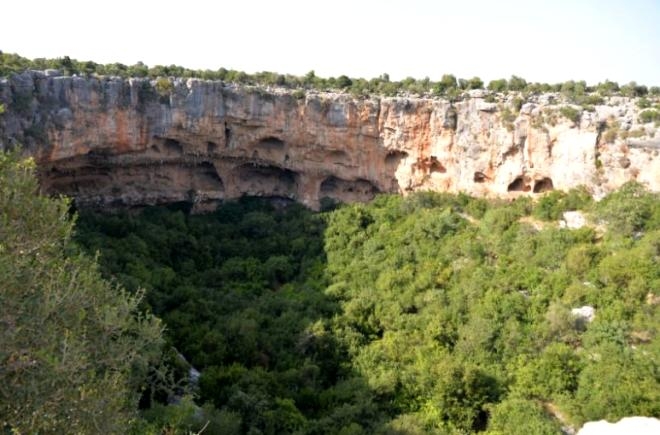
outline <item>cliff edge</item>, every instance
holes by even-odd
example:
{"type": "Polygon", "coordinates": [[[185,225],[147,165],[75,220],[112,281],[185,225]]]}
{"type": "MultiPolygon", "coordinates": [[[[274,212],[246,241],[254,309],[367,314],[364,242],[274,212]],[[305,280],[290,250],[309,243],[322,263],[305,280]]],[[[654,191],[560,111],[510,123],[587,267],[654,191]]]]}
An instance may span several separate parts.
{"type": "Polygon", "coordinates": [[[198,211],[213,208],[220,201],[245,195],[285,197],[318,209],[323,198],[341,202],[368,201],[378,192],[444,191],[504,197],[585,186],[595,195],[602,195],[633,179],[656,191],[660,191],[660,137],[654,122],[645,122],[633,99],[612,96],[602,104],[586,108],[564,104],[559,94],[528,95],[522,100],[518,95],[471,91],[454,103],[442,99],[391,97],[358,99],[345,94],[294,91],[230,85],[222,82],[193,79],[125,79],[113,77],[64,77],[56,71],[29,71],[0,80],[0,101],[7,109],[0,117],[0,150],[19,143],[37,160],[42,185],[46,192],[70,195],[83,207],[121,207],[187,201],[198,211]]]}

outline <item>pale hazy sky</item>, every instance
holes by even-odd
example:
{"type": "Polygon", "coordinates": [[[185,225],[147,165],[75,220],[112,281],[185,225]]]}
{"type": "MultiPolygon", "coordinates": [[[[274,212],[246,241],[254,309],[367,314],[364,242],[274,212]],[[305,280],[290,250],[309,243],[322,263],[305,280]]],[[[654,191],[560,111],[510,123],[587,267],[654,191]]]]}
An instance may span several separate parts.
{"type": "Polygon", "coordinates": [[[479,0],[428,1],[416,0],[333,0],[329,1],[297,0],[219,0],[142,1],[8,0],[0,8],[0,50],[30,57],[69,57],[102,63],[117,62],[132,64],[141,61],[151,66],[176,64],[191,68],[216,69],[222,67],[250,72],[269,71],[302,75],[312,69],[320,76],[374,77],[387,72],[394,80],[410,76],[438,80],[444,72],[467,78],[477,75],[486,81],[515,74],[528,80],[554,83],[572,79],[583,79],[592,84],[608,79],[626,83],[632,80],[648,85],[660,85],[660,0],[557,0],[553,1],[479,0]]]}

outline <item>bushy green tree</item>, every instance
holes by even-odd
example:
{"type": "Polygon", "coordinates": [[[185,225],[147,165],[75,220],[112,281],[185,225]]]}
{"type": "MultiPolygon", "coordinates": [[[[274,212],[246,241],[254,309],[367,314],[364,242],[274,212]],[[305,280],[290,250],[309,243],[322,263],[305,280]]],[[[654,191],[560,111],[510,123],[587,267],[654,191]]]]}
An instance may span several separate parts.
{"type": "Polygon", "coordinates": [[[651,355],[611,343],[607,343],[591,350],[595,360],[584,368],[579,378],[579,385],[576,395],[576,403],[579,407],[577,418],[582,422],[593,420],[604,419],[615,421],[626,416],[637,415],[657,416],[660,412],[660,392],[658,388],[657,369],[657,360],[651,355]]]}
{"type": "Polygon", "coordinates": [[[443,94],[457,88],[458,84],[457,80],[455,76],[451,74],[444,74],[439,82],[436,83],[435,88],[435,92],[439,94],[443,94]]]}
{"type": "Polygon", "coordinates": [[[647,123],[656,121],[660,120],[660,112],[656,110],[652,109],[648,109],[643,111],[639,113],[639,122],[643,123],[647,123]]]}
{"type": "Polygon", "coordinates": [[[489,82],[488,86],[488,90],[490,90],[496,92],[505,92],[507,89],[508,84],[506,79],[496,79],[498,80],[493,80],[489,82]]]}
{"type": "Polygon", "coordinates": [[[619,86],[617,82],[613,82],[609,80],[604,81],[606,82],[600,83],[596,86],[596,91],[602,95],[604,96],[608,96],[613,94],[619,91],[619,86]]]}
{"type": "Polygon", "coordinates": [[[659,194],[646,191],[643,185],[636,182],[629,182],[622,186],[618,191],[614,192],[603,200],[595,205],[595,214],[600,218],[606,221],[611,228],[616,228],[616,231],[609,233],[613,236],[632,236],[636,232],[647,230],[660,228],[660,211],[658,205],[657,207],[659,194]]]}
{"type": "Polygon", "coordinates": [[[568,119],[574,123],[578,123],[580,121],[581,115],[581,110],[579,110],[571,106],[562,106],[560,109],[560,114],[568,119]]]}
{"type": "Polygon", "coordinates": [[[520,77],[513,75],[512,75],[508,82],[508,90],[515,91],[523,91],[527,87],[527,83],[526,80],[520,77]]]}
{"type": "Polygon", "coordinates": [[[0,426],[15,433],[125,433],[136,416],[137,402],[149,367],[158,357],[162,343],[160,322],[152,316],[141,313],[138,307],[140,295],[132,295],[102,279],[93,259],[77,252],[70,242],[74,222],[69,215],[69,201],[62,199],[53,199],[39,195],[32,161],[19,159],[17,153],[0,154],[0,305],[0,426]]]}
{"type": "Polygon", "coordinates": [[[484,85],[483,81],[478,77],[474,77],[468,80],[467,84],[467,88],[470,89],[483,89],[484,85]]]}
{"type": "Polygon", "coordinates": [[[337,79],[336,83],[339,88],[346,88],[351,86],[353,82],[350,78],[345,75],[340,75],[337,79]]]}
{"type": "Polygon", "coordinates": [[[561,433],[559,425],[551,419],[539,404],[533,401],[517,398],[511,398],[503,401],[492,408],[486,435],[526,434],[545,435],[556,435],[561,433]]]}

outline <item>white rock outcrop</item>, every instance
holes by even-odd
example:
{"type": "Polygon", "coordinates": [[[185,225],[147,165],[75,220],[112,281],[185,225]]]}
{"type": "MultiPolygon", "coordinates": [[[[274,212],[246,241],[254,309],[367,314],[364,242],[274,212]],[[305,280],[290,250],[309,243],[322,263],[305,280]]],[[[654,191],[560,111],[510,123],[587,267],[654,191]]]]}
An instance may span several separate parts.
{"type": "Polygon", "coordinates": [[[578,431],[577,435],[656,435],[660,434],[660,420],[656,418],[646,417],[626,417],[615,423],[610,423],[605,420],[596,421],[587,423],[578,431]]]}
{"type": "Polygon", "coordinates": [[[585,226],[587,222],[585,217],[583,213],[579,211],[568,211],[563,213],[563,216],[559,223],[560,228],[577,229],[581,228],[585,226]]]}
{"type": "Polygon", "coordinates": [[[584,306],[577,308],[573,308],[570,313],[575,317],[587,322],[592,322],[595,318],[595,308],[591,306],[584,306]]]}

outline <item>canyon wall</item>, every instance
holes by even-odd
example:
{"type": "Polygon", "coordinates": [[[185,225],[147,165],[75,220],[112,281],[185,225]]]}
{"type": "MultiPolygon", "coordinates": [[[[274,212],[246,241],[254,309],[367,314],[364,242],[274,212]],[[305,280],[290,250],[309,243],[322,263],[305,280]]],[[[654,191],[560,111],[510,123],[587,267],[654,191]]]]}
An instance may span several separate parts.
{"type": "Polygon", "coordinates": [[[125,207],[186,201],[192,204],[195,211],[211,209],[223,200],[248,195],[289,198],[316,209],[325,199],[344,202],[367,201],[380,192],[404,193],[420,190],[469,193],[474,195],[505,197],[585,186],[595,195],[602,195],[633,179],[643,183],[653,190],[660,190],[660,140],[654,124],[640,124],[635,101],[616,96],[593,108],[572,107],[578,116],[563,114],[561,96],[548,94],[525,97],[522,105],[519,96],[473,91],[454,103],[433,98],[356,98],[348,95],[238,86],[193,79],[124,79],[108,77],[63,77],[55,71],[31,71],[0,80],[0,102],[7,109],[0,117],[0,149],[19,144],[37,160],[42,187],[49,193],[71,195],[81,207],[125,207]]]}

